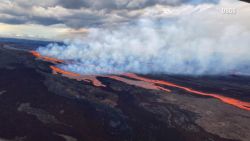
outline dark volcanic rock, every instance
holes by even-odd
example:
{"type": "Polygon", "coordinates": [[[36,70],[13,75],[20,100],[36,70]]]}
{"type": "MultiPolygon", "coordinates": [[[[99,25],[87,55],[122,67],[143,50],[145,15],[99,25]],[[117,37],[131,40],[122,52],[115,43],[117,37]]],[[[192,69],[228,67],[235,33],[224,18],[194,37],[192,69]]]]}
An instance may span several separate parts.
{"type": "Polygon", "coordinates": [[[249,129],[245,128],[250,118],[248,111],[243,111],[234,107],[222,103],[217,100],[198,97],[182,94],[178,94],[178,92],[168,93],[160,91],[149,90],[129,85],[112,79],[101,77],[97,77],[108,87],[97,87],[93,86],[88,83],[64,77],[59,74],[55,75],[51,73],[49,66],[53,64],[36,59],[26,51],[11,48],[11,49],[0,47],[0,138],[8,140],[41,141],[105,141],[206,141],[243,140],[249,139],[248,133],[249,129]],[[224,122],[228,127],[209,125],[209,122],[215,122],[215,124],[225,124],[219,122],[221,118],[228,116],[228,123],[224,122]],[[234,135],[227,130],[232,126],[240,131],[242,136],[237,131],[234,135]],[[236,123],[243,128],[235,127],[232,122],[236,123]]]}

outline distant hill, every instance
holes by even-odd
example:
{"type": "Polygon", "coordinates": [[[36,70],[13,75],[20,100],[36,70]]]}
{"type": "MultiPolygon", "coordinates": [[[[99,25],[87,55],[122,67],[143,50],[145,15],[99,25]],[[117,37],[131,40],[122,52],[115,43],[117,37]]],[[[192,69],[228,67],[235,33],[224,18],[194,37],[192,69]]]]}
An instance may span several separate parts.
{"type": "Polygon", "coordinates": [[[51,43],[56,43],[60,44],[63,42],[51,41],[45,41],[37,40],[25,39],[9,38],[0,38],[0,42],[3,43],[16,43],[21,44],[36,45],[47,45],[51,43]]]}
{"type": "Polygon", "coordinates": [[[22,47],[26,49],[32,49],[36,48],[40,46],[46,46],[51,43],[63,44],[63,42],[53,41],[45,41],[37,40],[25,39],[9,38],[0,38],[0,44],[2,44],[11,45],[15,47],[15,46],[22,47]]]}

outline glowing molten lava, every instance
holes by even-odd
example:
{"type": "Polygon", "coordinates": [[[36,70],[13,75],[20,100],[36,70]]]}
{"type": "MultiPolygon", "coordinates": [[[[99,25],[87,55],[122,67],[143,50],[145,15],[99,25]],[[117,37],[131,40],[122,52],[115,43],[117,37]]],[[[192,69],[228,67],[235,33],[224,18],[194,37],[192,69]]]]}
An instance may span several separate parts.
{"type": "Polygon", "coordinates": [[[226,103],[248,111],[250,110],[250,103],[227,97],[217,94],[201,92],[201,91],[194,90],[190,88],[182,86],[172,83],[160,80],[155,80],[147,78],[141,77],[135,74],[131,74],[132,73],[128,74],[123,74],[126,76],[131,78],[136,79],[147,82],[150,82],[156,84],[164,85],[166,86],[178,88],[186,91],[191,93],[199,95],[212,97],[220,100],[226,103]]]}
{"type": "Polygon", "coordinates": [[[57,59],[45,56],[43,56],[39,53],[35,51],[30,51],[31,54],[36,57],[43,60],[54,63],[62,63],[65,61],[57,59]]]}
{"type": "Polygon", "coordinates": [[[126,83],[130,85],[132,85],[147,89],[158,90],[162,90],[167,92],[171,92],[171,90],[158,86],[157,86],[153,83],[144,81],[140,81],[132,80],[117,76],[112,75],[114,76],[112,76],[108,75],[110,76],[106,76],[106,77],[116,80],[126,83]]]}
{"type": "Polygon", "coordinates": [[[54,66],[50,66],[50,67],[55,73],[59,73],[69,76],[74,77],[78,77],[81,75],[71,72],[65,71],[61,69],[54,66]]]}
{"type": "MultiPolygon", "coordinates": [[[[211,93],[207,93],[200,91],[195,90],[190,88],[179,85],[169,82],[161,80],[156,80],[143,77],[131,73],[127,73],[122,75],[126,77],[136,79],[134,80],[133,80],[118,76],[114,75],[109,75],[103,76],[101,77],[106,77],[126,83],[130,85],[132,85],[148,89],[157,90],[162,90],[167,92],[171,92],[172,91],[168,89],[157,85],[172,87],[184,90],[191,93],[199,95],[212,97],[220,100],[225,103],[229,104],[242,109],[250,111],[250,103],[242,101],[228,97],[217,94],[211,93]]],[[[59,73],[65,76],[74,79],[81,81],[80,80],[87,82],[91,82],[94,86],[102,87],[106,87],[102,82],[97,79],[98,75],[82,75],[72,72],[66,71],[54,66],[50,66],[50,67],[53,71],[53,73],[59,73]]],[[[34,56],[43,60],[55,63],[62,63],[65,61],[43,56],[39,53],[35,51],[31,51],[31,52],[34,56]]]]}
{"type": "Polygon", "coordinates": [[[98,76],[88,75],[82,75],[75,73],[63,70],[59,68],[54,66],[50,66],[50,67],[53,71],[54,73],[58,73],[62,74],[67,77],[70,78],[75,79],[80,81],[81,80],[87,82],[91,82],[94,86],[101,87],[107,87],[95,77],[97,77],[98,76]]]}
{"type": "MultiPolygon", "coordinates": [[[[107,87],[95,77],[98,77],[95,75],[82,75],[75,73],[63,70],[59,68],[54,66],[50,66],[54,73],[59,73],[67,77],[74,79],[81,80],[87,82],[91,82],[94,86],[103,87],[107,87]]],[[[148,82],[133,80],[128,79],[121,77],[113,75],[109,75],[107,76],[101,76],[103,77],[107,77],[116,80],[126,83],[130,85],[132,85],[140,87],[147,89],[158,90],[162,90],[167,92],[171,92],[170,90],[159,86],[156,86],[155,84],[148,82]]]]}

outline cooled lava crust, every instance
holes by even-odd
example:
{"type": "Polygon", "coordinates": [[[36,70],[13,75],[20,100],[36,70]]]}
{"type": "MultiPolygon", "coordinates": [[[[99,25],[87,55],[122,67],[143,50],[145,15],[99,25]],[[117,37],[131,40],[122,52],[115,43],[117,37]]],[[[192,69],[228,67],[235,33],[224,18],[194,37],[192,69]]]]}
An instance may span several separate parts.
{"type": "MultiPolygon", "coordinates": [[[[250,141],[250,111],[224,102],[221,100],[210,96],[194,94],[178,87],[164,86],[160,84],[153,85],[149,84],[145,86],[144,83],[135,78],[131,78],[127,76],[97,76],[96,78],[104,86],[100,86],[90,83],[93,77],[89,77],[90,81],[79,80],[65,76],[64,74],[53,71],[51,67],[59,61],[51,62],[45,59],[40,59],[30,53],[30,50],[25,50],[20,47],[1,43],[0,49],[0,140],[31,141],[220,141],[235,140],[250,141]],[[166,89],[158,89],[161,87],[166,89]]],[[[250,103],[250,78],[246,76],[238,76],[234,75],[226,76],[205,76],[199,77],[159,75],[138,76],[152,80],[159,80],[171,82],[179,86],[191,88],[194,90],[201,91],[208,93],[215,93],[238,101],[250,103]]]]}

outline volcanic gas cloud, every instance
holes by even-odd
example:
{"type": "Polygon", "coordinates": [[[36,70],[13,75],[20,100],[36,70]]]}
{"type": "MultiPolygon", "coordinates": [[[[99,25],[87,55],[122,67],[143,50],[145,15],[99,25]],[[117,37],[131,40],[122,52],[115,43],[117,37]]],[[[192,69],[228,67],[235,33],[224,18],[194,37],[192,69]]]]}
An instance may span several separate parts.
{"type": "Polygon", "coordinates": [[[75,63],[61,65],[60,68],[81,74],[107,74],[132,72],[142,74],[158,73],[171,74],[200,75],[229,74],[233,72],[241,72],[245,74],[250,74],[250,53],[249,49],[250,39],[250,23],[249,18],[250,14],[248,10],[250,7],[248,4],[240,4],[236,3],[221,3],[218,5],[208,5],[206,4],[192,7],[180,8],[184,12],[177,14],[173,13],[168,17],[160,19],[144,18],[128,23],[117,26],[89,29],[89,34],[82,39],[78,39],[66,41],[63,45],[51,44],[46,47],[40,47],[37,51],[43,55],[64,60],[71,60],[75,63]],[[227,15],[220,12],[222,8],[230,6],[241,10],[235,15],[227,15]]]}
{"type": "Polygon", "coordinates": [[[181,6],[175,8],[183,11],[170,14],[163,18],[142,17],[140,20],[130,22],[117,26],[89,29],[89,33],[84,39],[67,40],[63,45],[51,44],[45,47],[40,47],[32,54],[41,59],[59,64],[50,68],[55,72],[62,74],[68,77],[93,83],[94,86],[106,87],[96,77],[107,77],[133,85],[149,89],[160,90],[171,92],[168,87],[180,89],[193,94],[206,96],[215,98],[229,104],[245,110],[250,110],[249,103],[216,94],[202,92],[189,88],[160,80],[154,80],[142,77],[134,74],[150,74],[154,73],[161,74],[209,75],[226,75],[235,72],[242,72],[245,74],[250,74],[250,50],[249,52],[250,38],[249,14],[248,10],[250,6],[246,4],[237,4],[240,2],[229,2],[223,1],[218,4],[203,4],[196,6],[181,6]],[[238,14],[229,16],[222,13],[220,9],[230,6],[242,10],[238,14]],[[124,76],[134,79],[132,80],[126,79],[124,76]],[[70,64],[66,62],[70,60],[70,64]]]}
{"type": "MultiPolygon", "coordinates": [[[[54,66],[49,67],[52,69],[55,74],[59,73],[69,78],[75,79],[81,81],[89,82],[98,87],[106,87],[102,82],[97,79],[98,76],[101,77],[105,77],[109,78],[126,83],[130,85],[132,85],[140,87],[147,89],[157,90],[161,90],[169,93],[172,91],[164,87],[163,86],[171,87],[181,89],[193,94],[211,97],[221,100],[223,102],[234,106],[245,110],[250,110],[250,104],[249,102],[245,102],[235,99],[220,95],[219,94],[207,93],[200,91],[194,90],[194,89],[182,86],[169,82],[161,80],[156,80],[142,77],[132,73],[128,73],[120,74],[120,76],[115,75],[82,75],[72,72],[67,71],[54,66]],[[124,76],[133,79],[128,79],[121,76],[124,76]],[[158,86],[161,85],[163,85],[162,86],[158,86]]],[[[37,57],[46,61],[49,61],[54,63],[56,59],[40,55],[38,52],[32,51],[31,53],[36,57],[37,57]]]]}

